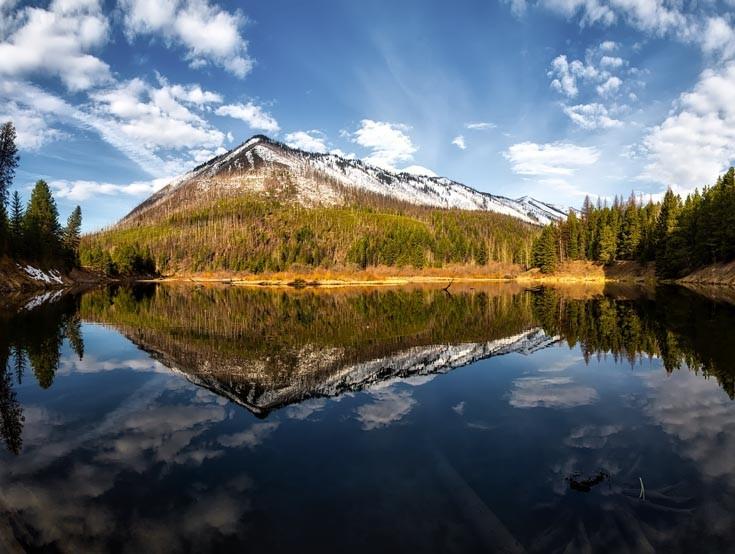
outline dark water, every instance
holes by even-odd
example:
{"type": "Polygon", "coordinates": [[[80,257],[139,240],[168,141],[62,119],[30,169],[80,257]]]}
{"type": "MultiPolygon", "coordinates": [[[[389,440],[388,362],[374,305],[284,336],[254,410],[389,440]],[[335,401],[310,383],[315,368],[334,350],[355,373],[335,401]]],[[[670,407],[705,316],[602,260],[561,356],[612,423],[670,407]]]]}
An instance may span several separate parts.
{"type": "Polygon", "coordinates": [[[211,551],[432,552],[703,552],[732,551],[735,524],[735,306],[681,289],[597,291],[526,290],[510,285],[482,289],[333,291],[276,291],[153,286],[89,292],[6,304],[0,316],[0,406],[3,441],[0,470],[0,551],[125,552],[211,551]]]}

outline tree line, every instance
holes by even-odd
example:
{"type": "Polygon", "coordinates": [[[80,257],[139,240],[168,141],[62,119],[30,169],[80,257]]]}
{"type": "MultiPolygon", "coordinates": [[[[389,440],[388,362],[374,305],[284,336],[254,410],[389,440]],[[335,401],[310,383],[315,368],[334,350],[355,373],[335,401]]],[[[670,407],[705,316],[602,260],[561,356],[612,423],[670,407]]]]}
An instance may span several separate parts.
{"type": "Polygon", "coordinates": [[[10,196],[9,191],[12,186],[20,159],[16,143],[17,134],[12,122],[6,122],[0,128],[0,257],[8,256],[14,259],[38,263],[42,265],[73,267],[78,265],[78,256],[82,219],[81,207],[77,206],[70,215],[65,226],[60,225],[58,210],[48,184],[42,180],[37,181],[25,207],[17,190],[10,196]]]}
{"type": "Polygon", "coordinates": [[[580,212],[571,210],[565,220],[546,226],[534,242],[532,252],[533,264],[545,273],[553,273],[560,263],[570,260],[587,260],[609,264],[617,260],[628,260],[642,262],[655,262],[657,276],[664,278],[680,277],[709,264],[729,262],[735,258],[735,169],[731,168],[714,185],[688,195],[684,200],[670,189],[665,194],[661,202],[643,202],[632,194],[627,201],[616,197],[611,205],[599,201],[595,206],[587,196],[580,212]]]}

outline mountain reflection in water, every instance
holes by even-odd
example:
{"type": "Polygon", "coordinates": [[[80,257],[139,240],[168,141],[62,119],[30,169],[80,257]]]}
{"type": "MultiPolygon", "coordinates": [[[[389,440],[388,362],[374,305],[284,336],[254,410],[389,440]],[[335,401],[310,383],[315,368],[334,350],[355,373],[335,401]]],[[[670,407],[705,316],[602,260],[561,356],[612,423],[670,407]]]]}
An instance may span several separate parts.
{"type": "Polygon", "coordinates": [[[0,478],[0,544],[3,549],[182,551],[242,548],[356,550],[482,551],[651,550],[721,549],[733,538],[735,471],[728,462],[735,453],[734,306],[721,298],[712,300],[683,288],[582,290],[527,289],[514,285],[352,290],[284,290],[142,285],[62,295],[49,293],[4,306],[0,312],[0,431],[6,446],[0,478]],[[605,486],[590,486],[585,476],[605,476],[605,486]],[[569,476],[589,494],[575,495],[569,476]],[[646,501],[639,499],[640,481],[646,480],[646,501]],[[329,539],[317,530],[331,520],[329,539]]]}

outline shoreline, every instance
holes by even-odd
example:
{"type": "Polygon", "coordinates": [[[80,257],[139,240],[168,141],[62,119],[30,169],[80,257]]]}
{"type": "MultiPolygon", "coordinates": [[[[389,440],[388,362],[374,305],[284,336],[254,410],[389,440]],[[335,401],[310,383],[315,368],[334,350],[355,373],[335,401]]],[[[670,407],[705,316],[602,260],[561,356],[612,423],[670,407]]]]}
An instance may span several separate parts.
{"type": "MultiPolygon", "coordinates": [[[[511,283],[527,286],[560,285],[597,286],[609,284],[656,286],[662,284],[674,284],[693,287],[702,286],[729,288],[735,287],[735,282],[732,278],[735,262],[727,266],[710,267],[677,280],[656,279],[653,267],[627,262],[621,262],[608,266],[583,262],[569,262],[554,274],[543,274],[537,269],[523,271],[517,267],[503,267],[501,271],[483,273],[473,272],[471,268],[457,268],[431,269],[415,273],[408,270],[392,271],[385,266],[372,271],[358,272],[325,271],[321,272],[294,272],[270,274],[203,273],[183,273],[156,277],[148,276],[110,278],[84,268],[65,273],[61,282],[35,281],[25,274],[19,283],[10,278],[0,285],[0,289],[9,293],[64,289],[77,286],[96,286],[132,283],[161,283],[203,285],[219,285],[255,288],[319,288],[330,289],[360,287],[395,287],[415,285],[427,285],[451,287],[453,283],[466,286],[511,283]]],[[[20,273],[16,267],[14,273],[20,273]]]]}

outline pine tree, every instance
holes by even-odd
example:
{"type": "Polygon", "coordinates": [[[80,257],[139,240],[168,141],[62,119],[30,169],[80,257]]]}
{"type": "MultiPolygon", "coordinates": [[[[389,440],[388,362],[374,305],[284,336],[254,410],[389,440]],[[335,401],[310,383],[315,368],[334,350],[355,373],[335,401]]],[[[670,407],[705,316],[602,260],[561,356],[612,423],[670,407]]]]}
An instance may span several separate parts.
{"type": "Polygon", "coordinates": [[[671,189],[668,189],[663,200],[656,224],[654,240],[655,241],[656,271],[659,276],[668,277],[674,277],[667,250],[669,246],[669,241],[676,226],[681,204],[679,196],[675,195],[671,189]]]}
{"type": "Polygon", "coordinates": [[[24,228],[25,242],[28,248],[27,255],[37,260],[47,262],[60,253],[60,226],[58,220],[58,210],[47,183],[42,180],[38,180],[34,188],[24,217],[24,228]]]}
{"type": "Polygon", "coordinates": [[[67,256],[72,265],[78,265],[78,253],[80,240],[82,219],[81,206],[77,206],[72,212],[67,220],[67,224],[63,231],[63,245],[67,256]]]}
{"type": "Polygon", "coordinates": [[[556,228],[553,225],[545,226],[540,235],[534,244],[533,251],[533,262],[535,266],[540,268],[542,273],[553,273],[556,269],[558,264],[556,228]]]}
{"type": "Polygon", "coordinates": [[[24,212],[20,196],[17,190],[13,193],[11,204],[10,223],[9,227],[10,233],[11,250],[15,256],[21,255],[23,252],[23,224],[24,212]]]}
{"type": "Polygon", "coordinates": [[[16,131],[13,123],[9,121],[0,126],[0,203],[4,208],[7,204],[8,196],[8,192],[12,184],[19,161],[18,151],[16,144],[16,131]]]}
{"type": "Polygon", "coordinates": [[[612,263],[615,259],[617,248],[617,242],[615,233],[613,229],[610,225],[604,225],[600,233],[598,260],[606,264],[612,263]]]}
{"type": "Polygon", "coordinates": [[[641,228],[638,208],[635,204],[635,200],[632,196],[624,210],[620,233],[619,248],[619,254],[622,259],[635,259],[638,253],[641,240],[641,228]]]}

